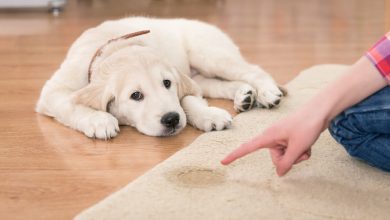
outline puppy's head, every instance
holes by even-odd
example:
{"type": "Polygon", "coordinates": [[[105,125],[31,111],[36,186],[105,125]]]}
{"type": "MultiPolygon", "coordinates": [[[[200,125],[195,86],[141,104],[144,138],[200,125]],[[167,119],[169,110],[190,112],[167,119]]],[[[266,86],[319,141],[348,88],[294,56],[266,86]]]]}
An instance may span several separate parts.
{"type": "Polygon", "coordinates": [[[124,47],[115,51],[100,62],[95,68],[89,84],[74,94],[74,101],[78,104],[82,104],[101,111],[107,111],[114,115],[118,120],[120,124],[133,126],[142,133],[153,136],[165,136],[174,135],[181,131],[186,125],[186,116],[180,104],[180,99],[188,94],[198,95],[199,89],[195,83],[188,77],[177,72],[175,68],[166,63],[154,50],[144,46],[133,45],[124,47]]]}

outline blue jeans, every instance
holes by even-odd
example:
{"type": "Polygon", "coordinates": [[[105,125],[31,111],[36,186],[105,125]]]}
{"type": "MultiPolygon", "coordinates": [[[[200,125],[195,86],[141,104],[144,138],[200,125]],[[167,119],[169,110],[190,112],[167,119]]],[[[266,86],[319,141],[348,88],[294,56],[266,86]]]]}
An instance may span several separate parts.
{"type": "Polygon", "coordinates": [[[369,164],[382,170],[390,172],[390,86],[386,86],[386,87],[377,92],[354,106],[346,110],[332,120],[329,126],[329,130],[331,134],[346,150],[350,155],[364,161],[369,164]]]}

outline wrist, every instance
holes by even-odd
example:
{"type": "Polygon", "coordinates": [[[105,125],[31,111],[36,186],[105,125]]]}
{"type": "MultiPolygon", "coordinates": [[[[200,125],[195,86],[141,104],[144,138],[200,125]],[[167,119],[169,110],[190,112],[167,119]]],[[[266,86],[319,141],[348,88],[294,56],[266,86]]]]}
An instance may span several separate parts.
{"type": "Polygon", "coordinates": [[[331,120],[333,119],[332,114],[331,108],[332,104],[331,100],[322,99],[320,94],[319,94],[313,98],[298,110],[296,114],[299,114],[301,118],[311,121],[311,123],[315,124],[320,127],[321,131],[324,131],[328,126],[331,120]]]}

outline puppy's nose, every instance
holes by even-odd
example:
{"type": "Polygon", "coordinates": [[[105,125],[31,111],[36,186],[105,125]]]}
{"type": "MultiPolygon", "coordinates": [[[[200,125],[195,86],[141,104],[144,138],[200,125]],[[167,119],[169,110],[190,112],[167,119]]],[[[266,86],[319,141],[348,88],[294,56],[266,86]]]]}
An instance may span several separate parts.
{"type": "Polygon", "coordinates": [[[180,122],[180,117],[178,113],[174,112],[170,112],[163,115],[163,117],[161,119],[161,124],[168,128],[174,128],[177,124],[178,126],[179,120],[180,122]]]}

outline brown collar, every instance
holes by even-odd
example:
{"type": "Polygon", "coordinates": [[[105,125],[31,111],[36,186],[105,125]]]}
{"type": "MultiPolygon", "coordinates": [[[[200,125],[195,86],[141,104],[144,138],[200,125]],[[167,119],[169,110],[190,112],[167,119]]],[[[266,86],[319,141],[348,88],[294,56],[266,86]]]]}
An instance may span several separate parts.
{"type": "Polygon", "coordinates": [[[146,34],[150,32],[150,30],[145,30],[141,31],[135,32],[128,34],[115,38],[111,39],[108,41],[97,50],[92,58],[88,68],[88,83],[90,82],[92,73],[92,66],[94,62],[97,57],[101,56],[102,53],[104,48],[111,43],[120,40],[124,40],[135,37],[141,35],[146,34]]]}

